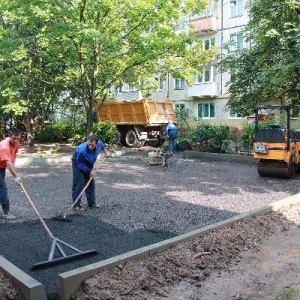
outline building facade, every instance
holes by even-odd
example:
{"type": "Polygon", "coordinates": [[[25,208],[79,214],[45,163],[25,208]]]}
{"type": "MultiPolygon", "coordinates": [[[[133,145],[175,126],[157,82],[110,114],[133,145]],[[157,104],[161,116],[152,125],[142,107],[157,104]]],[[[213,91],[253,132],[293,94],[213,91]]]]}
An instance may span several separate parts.
{"type": "MultiPolygon", "coordinates": [[[[225,106],[229,97],[226,85],[230,78],[228,73],[220,73],[216,65],[217,61],[213,59],[210,64],[199,66],[202,76],[197,75],[193,76],[193,85],[188,86],[184,80],[174,78],[169,74],[165,80],[161,79],[158,73],[153,76],[157,80],[159,88],[155,91],[151,93],[151,99],[162,100],[172,100],[175,107],[188,109],[196,120],[204,120],[214,124],[225,124],[239,127],[246,120],[234,112],[225,110],[225,106]]],[[[210,0],[206,12],[196,17],[188,19],[187,22],[179,25],[177,30],[187,30],[188,24],[192,25],[192,32],[196,37],[202,41],[203,51],[216,47],[220,55],[226,50],[226,45],[230,43],[229,51],[234,51],[241,48],[250,47],[250,45],[245,43],[242,31],[249,20],[245,5],[245,0],[210,0]]],[[[119,93],[117,93],[117,99],[127,101],[143,98],[143,94],[139,91],[128,86],[124,85],[119,93]]]]}

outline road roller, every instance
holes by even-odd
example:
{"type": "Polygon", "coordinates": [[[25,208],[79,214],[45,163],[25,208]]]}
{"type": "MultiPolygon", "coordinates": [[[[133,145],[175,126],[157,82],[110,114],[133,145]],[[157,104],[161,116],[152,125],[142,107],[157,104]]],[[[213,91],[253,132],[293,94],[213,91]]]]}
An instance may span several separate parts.
{"type": "Polygon", "coordinates": [[[292,178],[296,175],[299,162],[298,155],[299,157],[299,150],[296,146],[300,146],[300,142],[297,144],[296,137],[296,133],[290,129],[290,107],[282,105],[270,105],[266,106],[259,106],[254,108],[255,118],[255,130],[254,153],[254,158],[256,162],[258,174],[264,177],[269,177],[292,178]],[[281,114],[285,113],[286,128],[275,124],[266,126],[268,128],[259,128],[258,121],[259,123],[258,116],[260,111],[265,111],[268,110],[278,110],[281,114]]]}

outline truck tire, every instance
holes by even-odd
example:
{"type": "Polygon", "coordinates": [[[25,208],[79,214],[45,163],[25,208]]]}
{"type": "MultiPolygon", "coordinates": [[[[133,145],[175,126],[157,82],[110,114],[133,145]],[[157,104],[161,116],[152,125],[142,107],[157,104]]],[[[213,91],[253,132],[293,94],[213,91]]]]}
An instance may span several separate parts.
{"type": "Polygon", "coordinates": [[[124,145],[124,139],[125,141],[124,137],[124,133],[118,130],[117,130],[115,139],[116,139],[117,146],[118,145],[124,145]]]}
{"type": "Polygon", "coordinates": [[[134,147],[139,148],[143,146],[144,146],[145,142],[146,141],[137,141],[136,146],[134,147]]]}
{"type": "Polygon", "coordinates": [[[153,147],[161,146],[164,142],[166,140],[162,139],[159,139],[161,138],[157,137],[157,140],[151,141],[148,142],[149,145],[153,147]]]}
{"type": "Polygon", "coordinates": [[[126,133],[125,139],[125,143],[127,147],[132,148],[132,147],[136,147],[139,141],[137,136],[135,132],[133,131],[135,130],[128,130],[126,133]]]}

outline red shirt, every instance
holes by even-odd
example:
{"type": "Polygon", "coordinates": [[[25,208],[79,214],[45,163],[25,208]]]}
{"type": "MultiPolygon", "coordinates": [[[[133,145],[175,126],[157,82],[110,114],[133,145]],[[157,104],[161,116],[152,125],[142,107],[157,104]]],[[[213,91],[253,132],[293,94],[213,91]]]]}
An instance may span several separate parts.
{"type": "Polygon", "coordinates": [[[6,160],[7,161],[14,162],[15,158],[19,148],[19,144],[18,143],[14,146],[13,147],[9,141],[10,141],[10,137],[8,137],[6,138],[0,142],[0,168],[6,168],[7,166],[6,160]]]}

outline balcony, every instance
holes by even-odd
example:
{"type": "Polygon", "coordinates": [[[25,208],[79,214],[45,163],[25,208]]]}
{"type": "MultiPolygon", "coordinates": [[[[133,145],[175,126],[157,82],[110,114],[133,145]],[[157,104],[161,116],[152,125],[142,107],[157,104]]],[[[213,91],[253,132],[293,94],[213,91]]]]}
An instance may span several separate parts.
{"type": "Polygon", "coordinates": [[[217,83],[213,82],[210,82],[206,83],[195,84],[192,86],[188,87],[188,97],[213,97],[217,96],[218,92],[218,87],[217,83]]]}
{"type": "Polygon", "coordinates": [[[120,96],[121,96],[121,100],[124,101],[139,100],[143,99],[143,96],[141,91],[137,90],[130,90],[126,91],[125,89],[125,91],[123,90],[121,94],[117,95],[120,96]]]}
{"type": "Polygon", "coordinates": [[[195,34],[199,36],[204,35],[211,33],[216,33],[218,30],[220,26],[219,25],[219,19],[215,17],[212,16],[208,17],[207,17],[190,21],[191,26],[192,24],[191,33],[195,34]]]}

